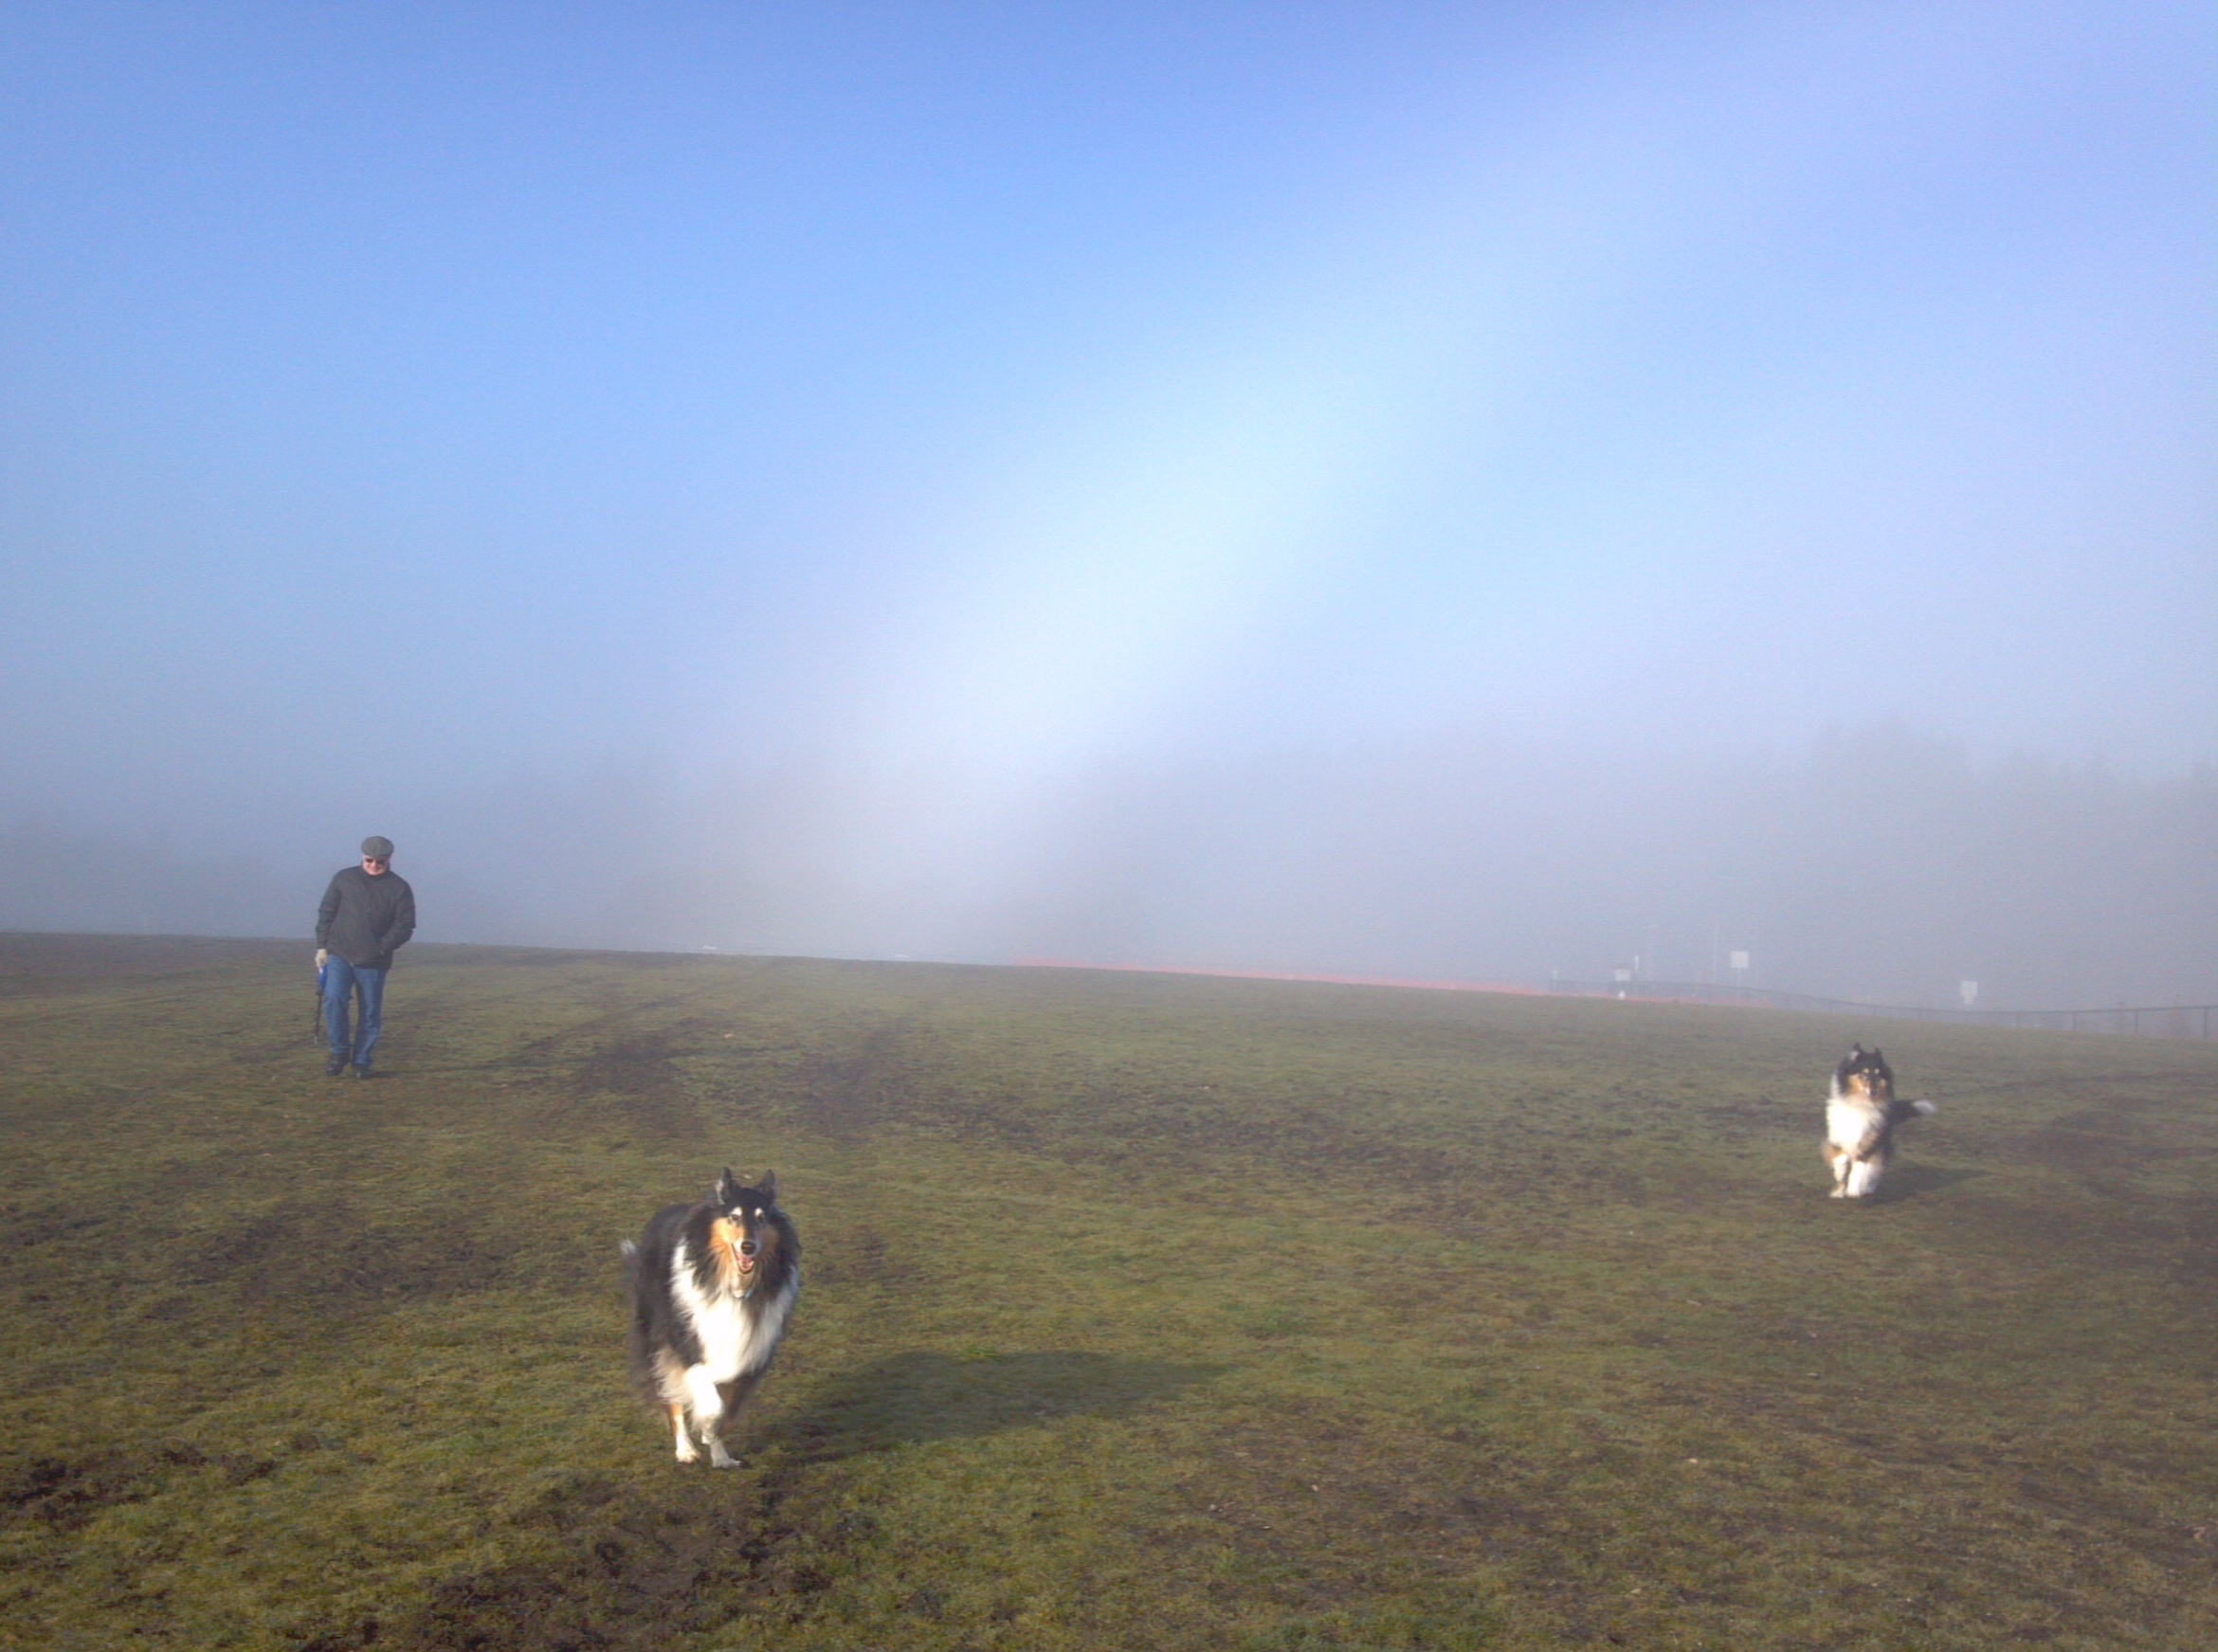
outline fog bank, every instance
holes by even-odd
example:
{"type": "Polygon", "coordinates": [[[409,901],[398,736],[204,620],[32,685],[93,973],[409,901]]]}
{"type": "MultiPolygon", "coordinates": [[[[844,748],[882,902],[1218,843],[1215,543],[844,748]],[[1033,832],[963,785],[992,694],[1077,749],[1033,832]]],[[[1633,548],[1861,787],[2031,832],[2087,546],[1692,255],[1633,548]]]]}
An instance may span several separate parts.
{"type": "Polygon", "coordinates": [[[998,962],[1030,958],[1513,981],[1606,977],[1618,967],[1670,980],[1719,979],[1730,950],[1753,953],[1752,985],[1885,1002],[1954,1004],[1960,979],[1979,980],[1983,1008],[2031,1008],[2218,1000],[2218,771],[2154,780],[2027,759],[1978,764],[1956,746],[1885,728],[1824,737],[1796,760],[1729,761],[1552,753],[1473,738],[1095,770],[1016,808],[981,810],[957,774],[857,775],[790,768],[688,785],[648,768],[454,798],[398,796],[311,842],[245,826],[222,853],[22,815],[0,842],[0,927],[305,936],[321,885],[364,831],[389,832],[420,896],[425,939],[998,962]]]}

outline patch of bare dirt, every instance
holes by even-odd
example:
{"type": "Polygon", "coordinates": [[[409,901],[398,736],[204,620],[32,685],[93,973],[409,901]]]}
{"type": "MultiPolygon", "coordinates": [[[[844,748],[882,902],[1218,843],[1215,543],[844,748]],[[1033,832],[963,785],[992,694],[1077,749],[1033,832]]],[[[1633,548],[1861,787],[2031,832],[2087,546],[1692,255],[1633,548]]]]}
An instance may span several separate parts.
{"type": "Polygon", "coordinates": [[[204,1242],[178,1268],[185,1280],[229,1283],[247,1306],[312,1307],[318,1312],[347,1313],[516,1285],[584,1289],[596,1281],[573,1248],[533,1245],[522,1224],[503,1224],[481,1211],[460,1208],[414,1213],[391,1225],[370,1223],[352,1206],[336,1201],[297,1201],[279,1206],[204,1242]]]}
{"type": "Polygon", "coordinates": [[[409,1652],[627,1652],[664,1644],[673,1635],[705,1631],[752,1607],[798,1620],[832,1580],[831,1569],[877,1522],[863,1510],[789,1509],[789,1486],[781,1479],[690,1475],[652,1487],[623,1487],[587,1477],[556,1489],[522,1518],[550,1535],[553,1553],[536,1563],[457,1574],[435,1586],[427,1602],[377,1642],[409,1652]]]}
{"type": "Polygon", "coordinates": [[[73,1458],[49,1456],[31,1459],[0,1478],[0,1509],[7,1518],[36,1519],[62,1531],[77,1531],[111,1508],[145,1500],[158,1494],[165,1480],[181,1470],[215,1469],[233,1485],[266,1477],[280,1465],[274,1461],[244,1454],[209,1454],[190,1445],[174,1444],[145,1452],[99,1451],[73,1458]]]}
{"type": "Polygon", "coordinates": [[[705,1139],[706,1132],[698,1108],[685,1090],[676,1059],[693,1051],[700,1042],[694,1028],[682,1026],[623,1035],[599,1045],[572,1068],[568,1087],[575,1095],[604,1098],[625,1121],[658,1141],[691,1144],[705,1139]]]}
{"type": "Polygon", "coordinates": [[[878,1534],[878,1516],[810,1470],[815,1466],[919,1440],[972,1436],[1080,1413],[1129,1412],[1216,1373],[1204,1369],[1068,1351],[968,1360],[927,1352],[897,1355],[821,1383],[762,1449],[762,1469],[723,1476],[679,1474],[631,1487],[582,1476],[549,1494],[522,1520],[549,1534],[553,1552],[528,1564],[455,1575],[439,1584],[420,1611],[378,1643],[411,1652],[575,1652],[654,1647],[677,1634],[711,1629],[744,1611],[801,1623],[858,1547],[878,1534]]]}

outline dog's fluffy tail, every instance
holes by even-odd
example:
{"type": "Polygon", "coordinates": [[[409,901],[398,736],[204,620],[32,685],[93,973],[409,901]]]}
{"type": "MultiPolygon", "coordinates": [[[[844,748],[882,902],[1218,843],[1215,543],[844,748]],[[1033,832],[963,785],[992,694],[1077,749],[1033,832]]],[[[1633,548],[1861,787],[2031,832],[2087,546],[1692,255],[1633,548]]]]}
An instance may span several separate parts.
{"type": "Polygon", "coordinates": [[[1919,1116],[1931,1116],[1937,1111],[1936,1103],[1927,1099],[1916,1099],[1909,1104],[1919,1116]]]}

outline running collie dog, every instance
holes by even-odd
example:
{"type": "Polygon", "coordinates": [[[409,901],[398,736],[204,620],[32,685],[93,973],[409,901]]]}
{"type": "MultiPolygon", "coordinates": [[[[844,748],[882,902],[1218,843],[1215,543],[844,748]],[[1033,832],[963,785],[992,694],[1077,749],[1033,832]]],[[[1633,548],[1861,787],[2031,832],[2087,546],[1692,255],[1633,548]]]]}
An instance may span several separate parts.
{"type": "Polygon", "coordinates": [[[1933,1115],[1936,1107],[1930,1099],[1901,1100],[1894,1097],[1893,1074],[1879,1049],[1864,1050],[1859,1043],[1839,1063],[1833,1075],[1826,1114],[1827,1129],[1823,1151],[1834,1178],[1831,1197],[1864,1198],[1875,1192],[1892,1156],[1894,1129],[1908,1118],[1933,1115]]]}
{"type": "Polygon", "coordinates": [[[663,1208],[649,1221],[639,1242],[623,1244],[632,1297],[630,1352],[641,1389],[669,1416],[680,1463],[697,1460],[689,1421],[717,1468],[736,1466],[721,1437],[770,1369],[800,1290],[799,1243],[793,1225],[777,1205],[774,1173],[766,1171],[758,1187],[742,1186],[727,1167],[706,1201],[663,1208]]]}

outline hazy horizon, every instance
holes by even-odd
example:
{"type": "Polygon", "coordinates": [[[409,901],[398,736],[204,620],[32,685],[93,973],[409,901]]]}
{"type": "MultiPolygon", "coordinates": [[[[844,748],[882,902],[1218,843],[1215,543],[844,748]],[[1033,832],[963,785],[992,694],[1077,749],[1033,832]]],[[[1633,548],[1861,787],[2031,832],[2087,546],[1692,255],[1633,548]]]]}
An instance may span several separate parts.
{"type": "MultiPolygon", "coordinates": [[[[1982,765],[1949,744],[1877,728],[1824,737],[1797,762],[1585,761],[1464,743],[1098,775],[1063,796],[1038,830],[998,845],[959,845],[923,878],[912,854],[878,857],[865,824],[879,805],[821,775],[740,776],[692,790],[646,768],[558,789],[427,798],[373,821],[401,844],[394,866],[423,889],[424,940],[1005,964],[1024,960],[1519,983],[1606,979],[1622,967],[1661,981],[1731,981],[1730,952],[1752,953],[1748,985],[1875,1002],[1954,1007],[1962,979],[1980,981],[1981,1008],[2037,1008],[2218,1001],[2218,769],[2158,782],[2021,759],[1982,765]],[[1886,817],[1874,821],[1852,802],[1873,773],[1887,776],[1886,817]]],[[[32,825],[0,836],[0,928],[306,936],[323,883],[352,845],[165,844],[156,834],[102,840],[32,825]]]]}
{"type": "Polygon", "coordinates": [[[432,938],[1540,979],[1750,947],[1767,986],[1924,1003],[1979,978],[1985,1005],[2218,998],[2218,40],[2205,7],[1187,8],[297,9],[18,6],[0,32],[0,927],[303,934],[322,881],[368,831],[394,837],[432,938]]]}

